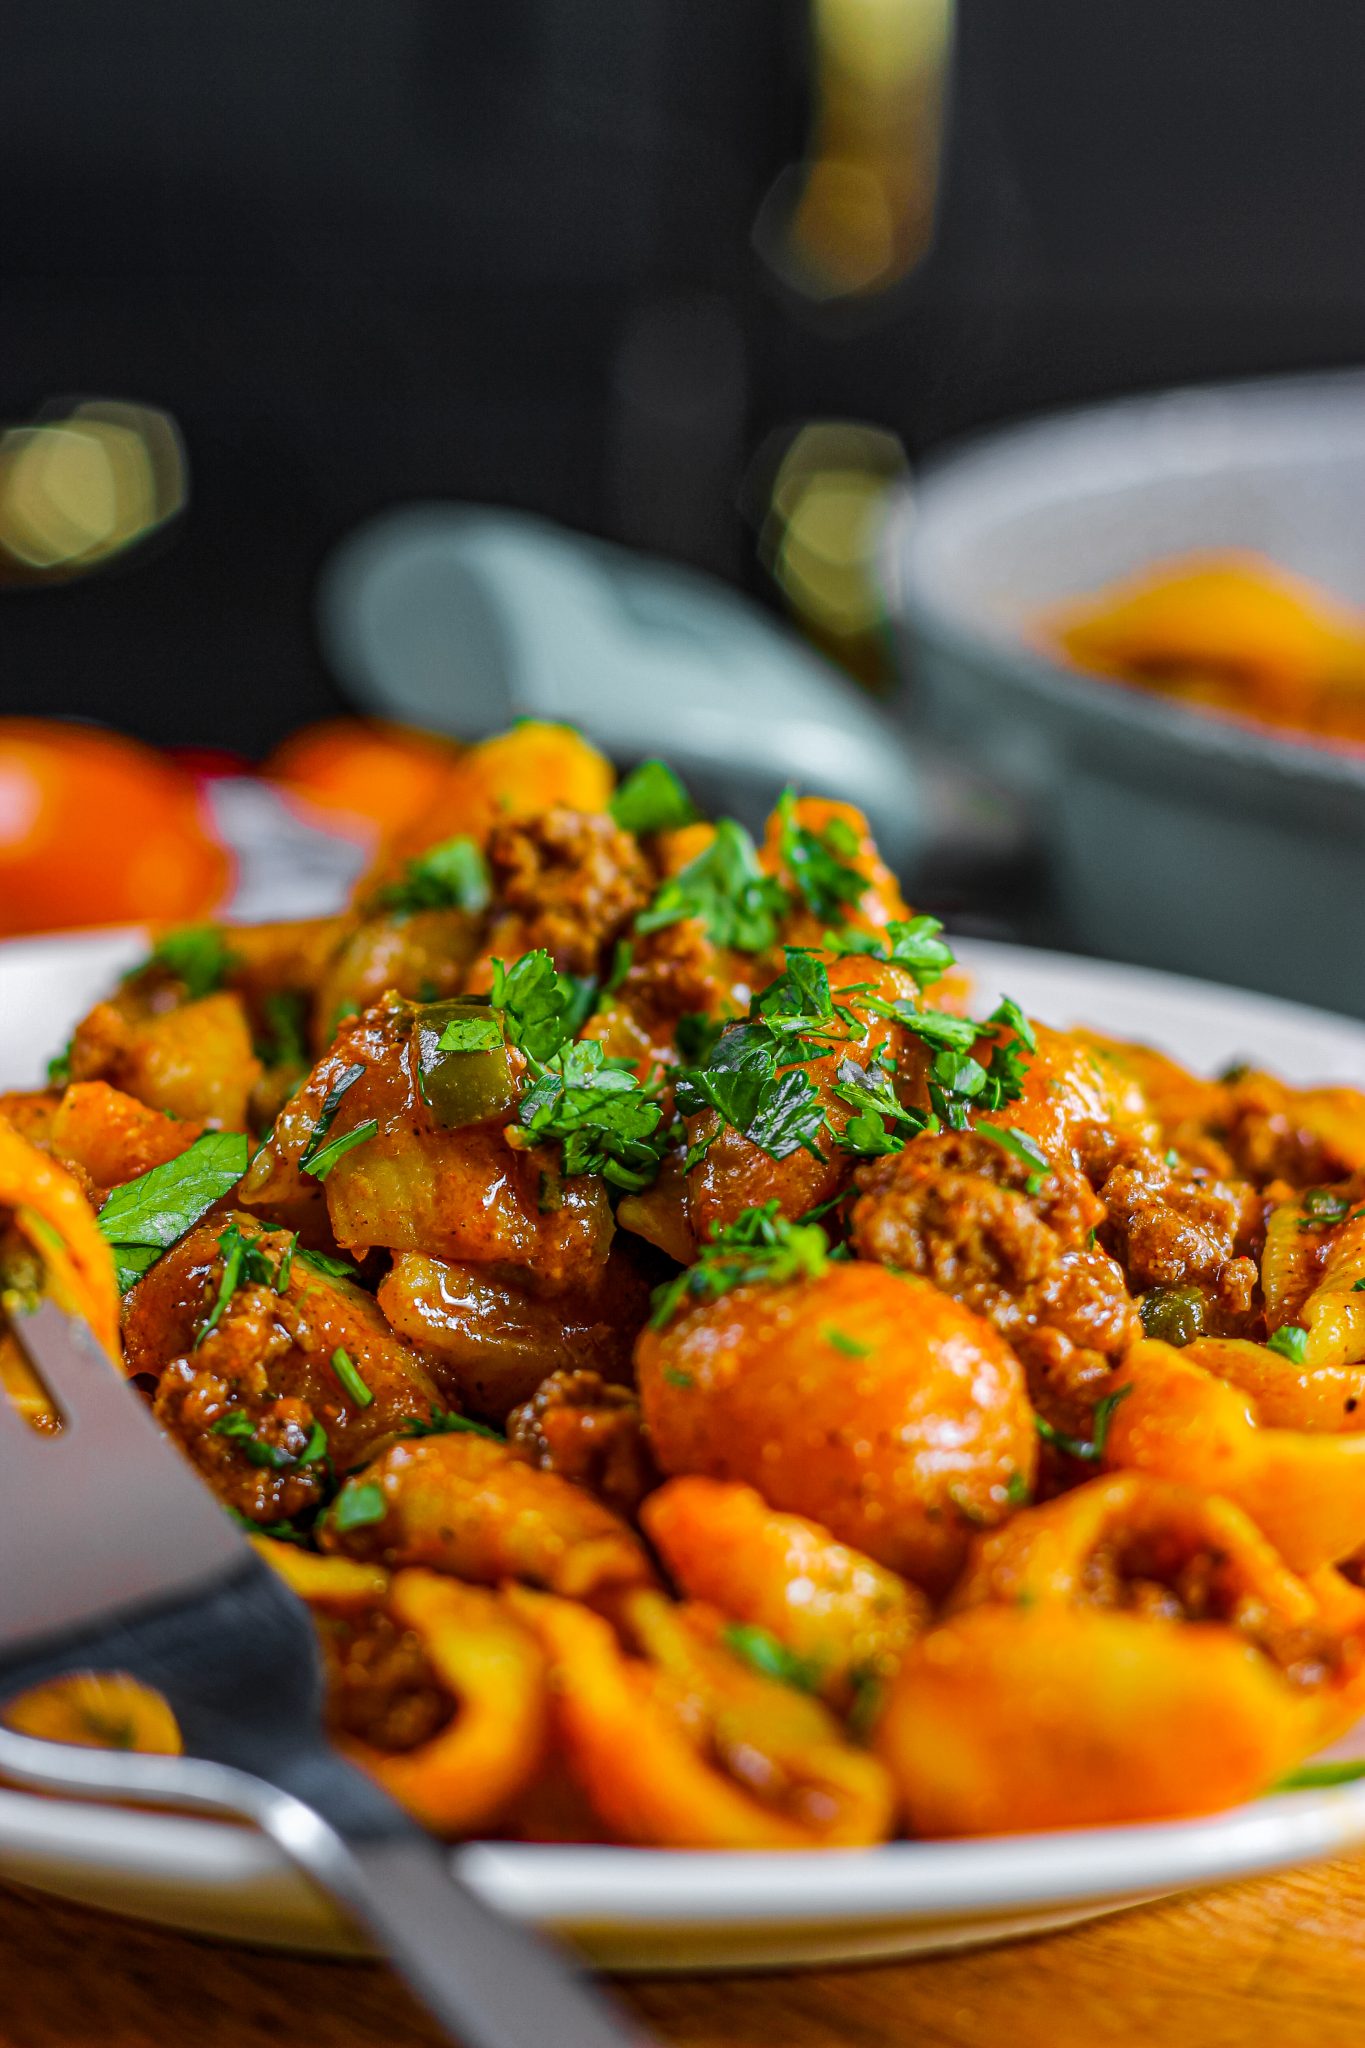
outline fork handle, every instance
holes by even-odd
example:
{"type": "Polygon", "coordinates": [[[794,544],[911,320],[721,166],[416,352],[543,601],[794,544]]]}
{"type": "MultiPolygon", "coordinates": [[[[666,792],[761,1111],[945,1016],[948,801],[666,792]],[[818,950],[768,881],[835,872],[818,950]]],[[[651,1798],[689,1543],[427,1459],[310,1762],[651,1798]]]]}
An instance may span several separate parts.
{"type": "Polygon", "coordinates": [[[471,2048],[649,2048],[648,2038],[594,1989],[564,1955],[525,1927],[511,1923],[486,1905],[451,1871],[448,1852],[417,1826],[373,1783],[324,1744],[271,1758],[254,1818],[281,1848],[374,1935],[422,2002],[471,2048]]]}
{"type": "Polygon", "coordinates": [[[381,1790],[319,1740],[280,1747],[237,1739],[218,1744],[217,1756],[141,1754],[71,1746],[17,1734],[0,1723],[0,1770],[11,1782],[48,1791],[231,1815],[254,1824],[375,1937],[421,2002],[467,2048],[650,2048],[650,2039],[588,1985],[567,1958],[531,1930],[501,1918],[451,1871],[448,1852],[413,1824],[381,1790]]]}

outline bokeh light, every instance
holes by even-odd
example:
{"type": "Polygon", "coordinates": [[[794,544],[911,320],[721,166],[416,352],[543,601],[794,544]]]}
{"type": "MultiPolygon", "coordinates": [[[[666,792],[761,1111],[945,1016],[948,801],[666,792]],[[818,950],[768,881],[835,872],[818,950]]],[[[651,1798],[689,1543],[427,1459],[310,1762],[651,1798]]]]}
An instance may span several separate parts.
{"type": "Polygon", "coordinates": [[[152,407],[111,400],[87,400],[65,409],[61,414],[0,433],[0,564],[14,576],[33,579],[80,574],[133,546],[182,511],[188,496],[188,466],[180,434],[171,415],[152,407]]]}
{"type": "Polygon", "coordinates": [[[876,560],[889,491],[907,474],[905,451],[894,433],[856,421],[809,421],[788,439],[771,473],[759,535],[760,555],[798,619],[810,634],[857,673],[869,672],[863,641],[880,626],[883,610],[876,560]]]}

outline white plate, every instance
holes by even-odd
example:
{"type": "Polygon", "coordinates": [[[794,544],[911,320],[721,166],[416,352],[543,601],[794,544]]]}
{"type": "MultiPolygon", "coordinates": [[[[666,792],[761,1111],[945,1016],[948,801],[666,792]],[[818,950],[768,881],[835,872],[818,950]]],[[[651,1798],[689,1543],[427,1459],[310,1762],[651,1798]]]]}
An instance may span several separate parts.
{"type": "MultiPolygon", "coordinates": [[[[1230,1880],[1365,1844],[1365,1783],[1278,1798],[1198,1821],[953,1843],[902,1843],[872,1852],[737,1855],[481,1844],[457,1852],[464,1872],[489,1899],[513,1914],[555,1928],[611,1969],[750,1968],[928,1952],[1036,1931],[1174,1890],[1230,1880]]],[[[350,1950],[355,1936],[259,1835],[224,1823],[0,1793],[0,1877],[196,1932],[310,1950],[350,1950]]],[[[1059,1024],[1088,1024],[1151,1042],[1206,1071],[1248,1054],[1292,1080],[1365,1082],[1365,1026],[1308,1009],[1149,972],[999,946],[963,943],[958,949],[987,1003],[1006,988],[1032,1013],[1059,1024]]],[[[82,1010],[140,950],[136,935],[103,934],[19,942],[0,948],[0,1087],[30,1084],[82,1010]]]]}

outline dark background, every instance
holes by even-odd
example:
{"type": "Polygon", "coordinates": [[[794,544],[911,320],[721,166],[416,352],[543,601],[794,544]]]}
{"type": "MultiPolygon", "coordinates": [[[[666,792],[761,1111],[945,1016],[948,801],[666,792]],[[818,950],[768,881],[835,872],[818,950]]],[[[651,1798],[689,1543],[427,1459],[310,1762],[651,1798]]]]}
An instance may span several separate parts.
{"type": "Polygon", "coordinates": [[[818,314],[785,292],[754,256],[750,229],[774,177],[801,153],[810,106],[799,0],[236,0],[224,9],[178,0],[8,0],[0,56],[0,419],[23,420],[60,393],[135,398],[171,410],[187,440],[195,494],[188,517],[146,555],[78,584],[0,592],[0,711],[80,712],[161,739],[262,749],[289,726],[334,705],[310,632],[312,580],[331,541],[379,506],[422,494],[509,503],[700,563],[767,595],[738,502],[745,467],[770,430],[813,416],[888,423],[914,454],[977,425],[1065,399],[1188,377],[1365,357],[1365,11],[1327,0],[962,0],[938,244],[926,264],[872,306],[818,314]]]}

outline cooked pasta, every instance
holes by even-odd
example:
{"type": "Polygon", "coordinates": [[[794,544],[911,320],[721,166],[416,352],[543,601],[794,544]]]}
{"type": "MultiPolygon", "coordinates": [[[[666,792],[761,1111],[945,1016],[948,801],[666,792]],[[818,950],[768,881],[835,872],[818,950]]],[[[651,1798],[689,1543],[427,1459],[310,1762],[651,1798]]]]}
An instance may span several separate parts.
{"type": "MultiPolygon", "coordinates": [[[[1179,1816],[1262,1792],[1365,1707],[1365,1118],[1351,1088],[1298,1090],[1255,1071],[1199,1078],[1154,1050],[1030,1020],[1010,998],[976,1019],[938,922],[911,911],[851,807],[786,794],[757,841],[734,820],[703,821],[665,764],[647,762],[622,782],[576,733],[528,723],[474,748],[432,754],[425,819],[403,824],[341,915],[300,924],[175,929],[78,1024],[44,1089],[0,1097],[0,1287],[8,1304],[45,1293],[86,1316],[174,1442],[316,1616],[337,1743],[437,1832],[706,1848],[865,1847],[891,1838],[1179,1816]]],[[[112,1700],[141,1745],[174,1746],[148,1703],[92,1676],[91,1688],[22,1703],[24,1725],[87,1740],[112,1700]]],[[[6,1330],[0,1384],[38,1427],[61,1426],[6,1330]]]]}

